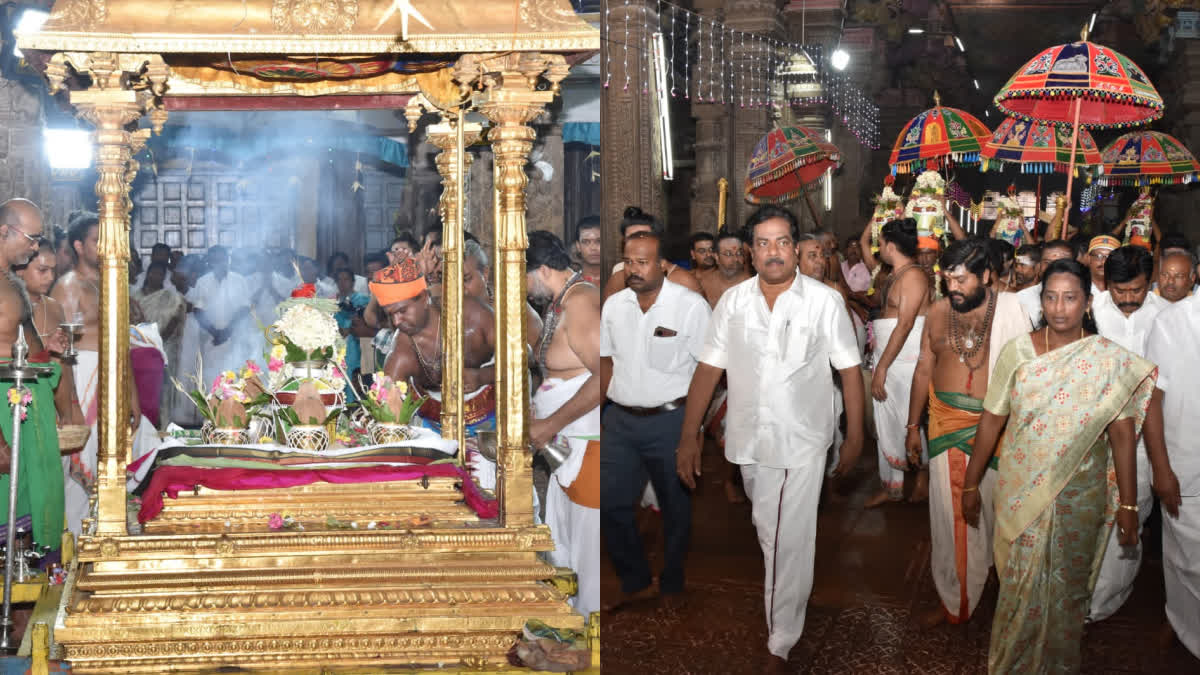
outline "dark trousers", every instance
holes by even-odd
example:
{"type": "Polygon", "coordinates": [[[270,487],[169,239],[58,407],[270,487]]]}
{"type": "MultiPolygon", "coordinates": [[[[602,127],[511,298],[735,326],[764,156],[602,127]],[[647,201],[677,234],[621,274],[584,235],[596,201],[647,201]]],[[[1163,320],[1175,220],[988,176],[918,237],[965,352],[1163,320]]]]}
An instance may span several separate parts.
{"type": "Polygon", "coordinates": [[[613,405],[607,405],[602,417],[601,458],[601,527],[608,553],[621,580],[623,592],[634,593],[652,584],[652,576],[635,521],[635,508],[643,493],[647,477],[653,486],[660,506],[664,531],[665,559],[660,581],[660,593],[681,593],[684,585],[684,561],[689,543],[691,517],[689,493],[676,474],[675,451],[679,441],[684,412],[683,408],[647,417],[634,416],[613,405]]]}

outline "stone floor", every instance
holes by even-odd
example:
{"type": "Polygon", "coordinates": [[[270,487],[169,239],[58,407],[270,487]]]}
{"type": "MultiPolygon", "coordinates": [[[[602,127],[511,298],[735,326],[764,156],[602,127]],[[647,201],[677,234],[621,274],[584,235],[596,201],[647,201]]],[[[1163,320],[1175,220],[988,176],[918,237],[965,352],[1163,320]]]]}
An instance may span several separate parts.
{"type": "MultiPolygon", "coordinates": [[[[986,659],[996,588],[993,582],[970,623],[921,631],[910,618],[937,604],[929,567],[930,544],[927,505],[894,504],[868,511],[861,506],[878,484],[873,447],[866,449],[856,474],[849,479],[844,504],[823,505],[819,518],[814,587],[803,637],[790,656],[795,672],[840,674],[986,673],[986,659]]],[[[762,560],[747,504],[728,505],[721,486],[721,458],[706,450],[702,487],[694,498],[692,547],[687,566],[689,592],[684,607],[672,610],[652,601],[603,617],[602,666],[605,673],[748,674],[761,672],[766,640],[762,587],[762,560]]],[[[1089,627],[1085,636],[1083,674],[1200,673],[1200,662],[1177,642],[1165,651],[1157,647],[1157,634],[1164,621],[1162,575],[1155,531],[1148,534],[1149,550],[1130,602],[1114,617],[1089,627]]],[[[661,543],[656,516],[644,519],[644,536],[660,557],[661,543]]],[[[615,574],[605,555],[602,591],[607,599],[620,590],[615,574]]]]}

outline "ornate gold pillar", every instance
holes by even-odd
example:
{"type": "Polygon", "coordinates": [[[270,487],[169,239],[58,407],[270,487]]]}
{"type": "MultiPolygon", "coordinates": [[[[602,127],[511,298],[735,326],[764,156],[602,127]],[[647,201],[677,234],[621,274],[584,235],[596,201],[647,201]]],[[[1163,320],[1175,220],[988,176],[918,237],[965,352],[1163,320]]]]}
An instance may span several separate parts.
{"type": "Polygon", "coordinates": [[[443,257],[442,332],[445,342],[443,350],[443,377],[441,423],[443,437],[456,440],[458,444],[460,462],[465,461],[465,426],[462,414],[462,401],[466,392],[462,392],[463,344],[463,328],[460,319],[463,309],[463,267],[464,225],[459,208],[461,186],[459,182],[460,175],[465,176],[474,159],[464,149],[478,141],[482,132],[480,124],[462,124],[462,166],[459,165],[459,139],[457,115],[443,112],[442,123],[427,127],[427,139],[441,150],[436,159],[436,166],[442,178],[443,191],[439,201],[439,212],[443,225],[443,257]]]}
{"type": "MultiPolygon", "coordinates": [[[[131,201],[128,188],[138,166],[132,157],[145,143],[150,131],[130,128],[163,90],[168,72],[160,57],[150,55],[93,53],[70,56],[70,63],[78,71],[91,73],[93,84],[90,89],[71,92],[70,99],[82,118],[94,125],[95,162],[99,178],[95,189],[98,199],[98,248],[100,272],[99,366],[97,394],[99,398],[96,535],[126,534],[126,481],[124,468],[130,460],[130,399],[128,269],[131,201]]],[[[67,57],[56,53],[46,71],[53,91],[61,86],[67,57]]],[[[165,120],[165,114],[157,110],[153,121],[158,129],[165,120]]]]}
{"type": "Polygon", "coordinates": [[[545,105],[552,101],[569,69],[561,54],[513,53],[504,55],[469,55],[460,60],[455,70],[456,79],[465,87],[478,78],[484,90],[475,96],[475,105],[494,125],[487,134],[494,152],[495,235],[496,359],[497,438],[497,494],[501,503],[501,518],[505,527],[525,527],[533,524],[531,455],[528,450],[527,420],[529,401],[525,313],[526,296],[525,253],[528,243],[526,232],[525,191],[528,179],[524,169],[536,134],[528,124],[542,113],[545,105]],[[539,90],[538,83],[543,79],[551,83],[549,90],[539,90]]]}

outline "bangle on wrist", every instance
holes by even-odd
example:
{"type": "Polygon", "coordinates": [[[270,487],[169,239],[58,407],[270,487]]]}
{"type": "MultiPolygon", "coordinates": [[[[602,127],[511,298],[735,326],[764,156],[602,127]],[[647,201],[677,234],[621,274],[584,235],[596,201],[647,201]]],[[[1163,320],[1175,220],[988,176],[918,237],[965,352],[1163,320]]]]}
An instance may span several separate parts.
{"type": "Polygon", "coordinates": [[[921,424],[906,424],[905,428],[909,430],[916,430],[920,429],[921,424]]]}
{"type": "Polygon", "coordinates": [[[1137,513],[1139,510],[1137,504],[1129,505],[1121,503],[1118,508],[1121,510],[1133,511],[1131,512],[1137,513]]]}
{"type": "Polygon", "coordinates": [[[979,488],[977,484],[976,486],[968,487],[964,487],[962,491],[964,493],[978,491],[979,488]]]}

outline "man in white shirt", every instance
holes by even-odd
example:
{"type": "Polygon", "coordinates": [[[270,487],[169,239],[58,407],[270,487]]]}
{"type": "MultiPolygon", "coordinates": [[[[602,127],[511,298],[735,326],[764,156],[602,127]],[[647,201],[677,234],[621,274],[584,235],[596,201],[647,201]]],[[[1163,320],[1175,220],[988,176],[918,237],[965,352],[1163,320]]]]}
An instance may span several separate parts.
{"type": "Polygon", "coordinates": [[[256,327],[249,322],[251,289],[245,278],[229,269],[230,259],[227,249],[222,246],[212,246],[207,255],[210,272],[201,277],[185,298],[193,308],[187,322],[193,324],[191,332],[185,329],[184,344],[181,348],[181,372],[195,372],[198,354],[202,355],[203,363],[202,383],[209,384],[223,371],[239,368],[246,359],[258,356],[251,347],[256,327]]]}
{"type": "Polygon", "coordinates": [[[1162,556],[1168,627],[1195,656],[1200,657],[1200,557],[1196,553],[1200,548],[1200,447],[1197,443],[1200,433],[1200,370],[1200,295],[1194,294],[1163,309],[1155,320],[1146,342],[1146,357],[1158,365],[1159,373],[1144,432],[1147,449],[1166,450],[1170,467],[1165,474],[1153,476],[1153,487],[1163,506],[1162,556]]]}
{"type": "Polygon", "coordinates": [[[1177,302],[1192,294],[1197,281],[1195,261],[1190,251],[1176,249],[1169,251],[1163,251],[1159,264],[1158,282],[1154,294],[1171,303],[1177,302]]]}
{"type": "Polygon", "coordinates": [[[653,596],[652,577],[635,521],[634,508],[648,477],[654,489],[663,519],[665,556],[658,589],[665,599],[677,599],[684,588],[684,560],[688,547],[691,520],[690,498],[676,474],[675,450],[679,444],[685,397],[703,347],[711,312],[704,297],[666,279],[660,238],[648,231],[629,235],[623,253],[628,286],[606,299],[601,312],[601,385],[609,401],[602,414],[601,455],[601,528],[609,555],[621,581],[621,598],[604,609],[613,611],[628,603],[653,596]]]}
{"type": "Polygon", "coordinates": [[[839,475],[856,465],[862,446],[865,394],[856,339],[841,296],[827,285],[797,273],[796,245],[799,229],[795,216],[780,207],[766,206],[753,213],[747,224],[757,276],[730,288],[718,302],[697,371],[691,381],[677,457],[679,477],[691,488],[700,474],[700,422],[722,372],[728,379],[727,459],[740,465],[765,563],[764,594],[769,633],[766,672],[784,672],[789,652],[801,636],[813,578],[817,509],[826,459],[838,423],[833,404],[834,382],[830,364],[841,374],[848,434],[840,450],[839,475]]]}
{"type": "MultiPolygon", "coordinates": [[[[1152,253],[1143,246],[1121,246],[1110,253],[1103,267],[1108,290],[1093,294],[1092,311],[1099,334],[1139,356],[1146,356],[1146,341],[1156,317],[1169,303],[1149,292],[1154,268],[1152,253]]],[[[1090,621],[1100,621],[1114,614],[1128,598],[1140,565],[1141,553],[1140,544],[1136,556],[1126,555],[1117,540],[1117,528],[1113,528],[1093,593],[1089,614],[1090,621]]],[[[1143,525],[1153,506],[1151,478],[1169,470],[1169,463],[1164,452],[1156,455],[1139,439],[1136,457],[1137,485],[1137,504],[1140,521],[1143,525]]]]}
{"type": "Polygon", "coordinates": [[[1041,256],[1036,277],[1038,282],[1017,292],[1016,296],[1029,315],[1032,323],[1035,327],[1042,322],[1042,306],[1041,297],[1042,285],[1040,280],[1047,266],[1056,259],[1074,259],[1074,251],[1070,243],[1064,240],[1052,240],[1043,245],[1041,256]]]}
{"type": "Polygon", "coordinates": [[[863,261],[860,242],[857,237],[851,237],[846,240],[845,251],[846,260],[840,263],[846,285],[852,293],[864,293],[871,287],[871,272],[863,261]]]}

